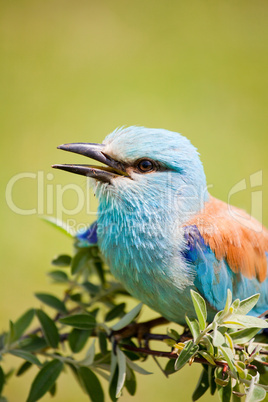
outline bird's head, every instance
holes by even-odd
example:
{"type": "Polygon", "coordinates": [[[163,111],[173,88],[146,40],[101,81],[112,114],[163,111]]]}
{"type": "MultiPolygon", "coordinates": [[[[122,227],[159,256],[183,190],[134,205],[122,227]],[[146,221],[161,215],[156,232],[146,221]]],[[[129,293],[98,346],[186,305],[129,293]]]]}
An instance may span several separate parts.
{"type": "Polygon", "coordinates": [[[204,171],[197,152],[189,140],[177,133],[161,129],[150,129],[136,126],[125,128],[117,129],[106,137],[102,144],[82,143],[63,144],[57,148],[80,154],[103,163],[106,166],[80,165],[54,165],[53,167],[89,177],[95,179],[96,187],[96,193],[103,208],[116,204],[121,208],[154,211],[164,209],[169,213],[177,211],[185,220],[201,209],[207,198],[206,181],[204,171]]]}

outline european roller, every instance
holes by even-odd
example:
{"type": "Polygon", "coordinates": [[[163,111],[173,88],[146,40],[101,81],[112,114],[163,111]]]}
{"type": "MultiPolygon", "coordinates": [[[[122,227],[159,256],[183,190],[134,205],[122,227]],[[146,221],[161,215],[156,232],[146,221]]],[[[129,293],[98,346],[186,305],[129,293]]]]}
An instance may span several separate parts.
{"type": "Polygon", "coordinates": [[[268,309],[268,278],[267,271],[268,231],[257,221],[238,208],[231,207],[235,215],[230,212],[227,204],[211,196],[208,192],[204,170],[197,151],[187,138],[177,133],[161,129],[154,129],[135,126],[116,130],[107,136],[102,144],[84,143],[65,144],[57,147],[64,150],[77,153],[101,162],[104,166],[82,165],[53,165],[56,168],[93,178],[94,190],[99,202],[97,222],[78,237],[91,243],[97,243],[114,276],[119,280],[132,295],[158,312],[167,319],[181,324],[185,324],[185,315],[194,316],[194,312],[189,289],[197,290],[206,300],[208,311],[208,319],[212,320],[216,312],[224,308],[228,288],[235,298],[244,299],[256,293],[260,293],[260,299],[251,314],[259,315],[268,309]]]}

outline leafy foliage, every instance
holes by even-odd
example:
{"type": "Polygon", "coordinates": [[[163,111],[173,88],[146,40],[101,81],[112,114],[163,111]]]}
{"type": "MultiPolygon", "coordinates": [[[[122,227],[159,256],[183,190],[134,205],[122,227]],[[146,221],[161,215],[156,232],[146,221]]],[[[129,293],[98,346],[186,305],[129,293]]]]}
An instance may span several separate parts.
{"type": "Polygon", "coordinates": [[[12,373],[5,370],[5,356],[10,354],[18,358],[17,376],[21,376],[35,365],[39,370],[29,390],[27,402],[37,401],[48,391],[53,397],[56,393],[56,381],[66,367],[71,372],[91,401],[96,402],[104,402],[104,393],[99,378],[107,379],[110,398],[115,402],[125,391],[134,396],[137,388],[135,372],[145,375],[151,374],[136,362],[152,355],[159,366],[156,356],[169,359],[163,372],[167,376],[175,373],[186,365],[195,362],[202,365],[201,375],[192,397],[193,401],[199,400],[209,389],[212,395],[217,391],[221,400],[227,402],[233,397],[236,401],[246,394],[246,402],[265,400],[268,389],[268,346],[260,330],[268,328],[267,320],[246,315],[258,302],[258,294],[242,301],[236,300],[232,302],[232,296],[229,290],[225,308],[216,314],[213,322],[207,324],[207,313],[205,300],[192,289],[191,295],[196,315],[196,319],[186,317],[187,327],[182,329],[181,335],[173,329],[167,330],[167,334],[149,334],[155,320],[144,323],[137,323],[142,304],[138,304],[130,311],[126,312],[126,303],[119,302],[119,296],[131,297],[122,286],[112,276],[103,262],[98,248],[94,246],[83,247],[76,242],[74,256],[61,255],[54,258],[51,264],[60,269],[49,272],[49,276],[54,283],[66,285],[62,301],[53,294],[38,293],[34,294],[42,304],[42,309],[29,309],[15,322],[10,321],[9,330],[0,336],[0,400],[6,400],[4,396],[5,388],[12,373]],[[149,339],[157,339],[166,342],[168,348],[166,352],[151,349],[148,345],[149,339]],[[146,342],[142,341],[140,333],[146,338],[146,342]]]}

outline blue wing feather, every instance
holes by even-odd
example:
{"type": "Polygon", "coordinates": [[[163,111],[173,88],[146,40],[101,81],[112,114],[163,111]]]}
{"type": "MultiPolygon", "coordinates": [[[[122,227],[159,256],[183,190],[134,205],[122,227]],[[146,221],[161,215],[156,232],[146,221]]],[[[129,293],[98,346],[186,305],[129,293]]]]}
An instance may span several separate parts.
{"type": "Polygon", "coordinates": [[[89,226],[91,227],[89,227],[78,232],[77,232],[76,236],[75,236],[78,241],[77,245],[80,247],[88,247],[93,245],[97,245],[98,241],[97,234],[97,221],[94,222],[94,223],[89,226]]]}
{"type": "Polygon", "coordinates": [[[261,314],[268,309],[268,277],[264,282],[260,283],[256,278],[246,278],[241,273],[237,274],[232,271],[224,259],[220,260],[216,258],[214,253],[205,242],[198,229],[195,225],[185,227],[185,233],[186,247],[183,253],[184,258],[191,264],[193,264],[196,274],[194,284],[200,293],[204,296],[207,301],[214,309],[219,310],[223,309],[225,303],[228,287],[232,292],[234,299],[238,298],[241,300],[260,292],[260,298],[257,304],[251,314],[257,315],[261,314]]]}

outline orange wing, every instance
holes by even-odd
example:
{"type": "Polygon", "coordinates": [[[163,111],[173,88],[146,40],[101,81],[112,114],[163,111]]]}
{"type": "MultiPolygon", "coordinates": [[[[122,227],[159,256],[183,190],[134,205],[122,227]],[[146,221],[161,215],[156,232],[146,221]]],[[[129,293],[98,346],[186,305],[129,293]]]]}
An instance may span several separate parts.
{"type": "Polygon", "coordinates": [[[211,196],[209,201],[205,203],[205,207],[203,211],[188,222],[185,226],[192,225],[196,225],[206,244],[209,245],[218,260],[225,259],[233,272],[237,273],[241,273],[246,277],[251,278],[256,277],[260,282],[264,281],[267,276],[267,258],[266,253],[268,250],[268,231],[257,220],[252,218],[244,211],[238,208],[230,207],[225,203],[211,196]],[[231,216],[235,214],[235,217],[231,216]]]}

